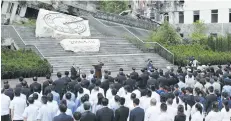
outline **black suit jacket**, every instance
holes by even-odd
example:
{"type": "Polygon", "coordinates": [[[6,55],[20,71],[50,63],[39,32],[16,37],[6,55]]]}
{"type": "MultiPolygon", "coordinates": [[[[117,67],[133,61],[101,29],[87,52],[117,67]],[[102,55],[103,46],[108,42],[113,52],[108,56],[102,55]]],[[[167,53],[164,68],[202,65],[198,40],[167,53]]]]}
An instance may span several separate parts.
{"type": "Polygon", "coordinates": [[[87,111],[83,113],[82,114],[80,121],[96,121],[96,115],[93,113],[89,111],[87,111]]]}
{"type": "Polygon", "coordinates": [[[109,88],[109,82],[110,81],[106,80],[105,81],[101,83],[101,87],[104,91],[105,95],[106,93],[106,92],[109,88]]]}
{"type": "Polygon", "coordinates": [[[145,114],[143,109],[139,107],[134,108],[132,111],[131,109],[129,121],[144,121],[144,116],[145,114]]]}
{"type": "Polygon", "coordinates": [[[147,80],[149,79],[149,75],[148,75],[145,73],[144,73],[139,76],[143,79],[142,80],[141,84],[144,88],[147,84],[147,80]]]}
{"type": "Polygon", "coordinates": [[[6,89],[4,93],[5,95],[9,96],[12,101],[14,97],[14,92],[12,90],[6,89]]]}
{"type": "Polygon", "coordinates": [[[54,121],[74,121],[72,117],[64,113],[62,113],[59,115],[54,117],[53,120],[54,121]]]}
{"type": "MultiPolygon", "coordinates": [[[[66,81],[61,78],[58,79],[54,81],[55,87],[54,88],[57,93],[59,93],[60,96],[65,92],[63,92],[66,88],[66,81]]],[[[60,98],[61,98],[62,97],[60,97],[60,98]]]]}
{"type": "Polygon", "coordinates": [[[113,121],[114,119],[114,114],[113,110],[108,108],[109,107],[103,107],[103,108],[97,111],[96,114],[96,118],[97,120],[95,121],[113,121]]]}
{"type": "Polygon", "coordinates": [[[86,79],[84,79],[81,81],[81,85],[82,83],[84,88],[88,88],[90,84],[90,81],[86,79]]]}
{"type": "Polygon", "coordinates": [[[67,82],[69,83],[67,84],[69,88],[71,91],[72,92],[76,94],[75,91],[75,87],[74,89],[75,85],[79,82],[76,80],[72,80],[71,82],[67,82]]]}
{"type": "Polygon", "coordinates": [[[21,93],[25,95],[26,95],[27,99],[31,93],[32,93],[30,89],[25,87],[22,87],[21,89],[21,93]]]}
{"type": "Polygon", "coordinates": [[[115,114],[115,120],[113,121],[127,121],[127,120],[129,113],[129,108],[128,108],[124,106],[119,107],[121,108],[116,109],[115,114]]]}
{"type": "Polygon", "coordinates": [[[114,88],[118,90],[117,91],[122,87],[122,84],[118,83],[114,83],[114,88]]]}
{"type": "Polygon", "coordinates": [[[186,115],[184,114],[177,114],[174,119],[174,121],[186,121],[186,115]]]}
{"type": "Polygon", "coordinates": [[[139,76],[140,75],[136,72],[134,70],[131,74],[130,72],[130,75],[134,75],[135,79],[137,80],[139,76]]]}
{"type": "Polygon", "coordinates": [[[206,99],[205,105],[205,109],[207,112],[207,113],[211,111],[212,105],[213,102],[217,101],[217,96],[214,94],[210,94],[206,96],[205,101],[206,99]]]}
{"type": "Polygon", "coordinates": [[[45,89],[48,85],[49,87],[49,83],[47,79],[45,82],[44,80],[42,87],[42,92],[44,96],[45,89]]]}
{"type": "Polygon", "coordinates": [[[67,76],[65,76],[64,78],[63,76],[63,80],[67,81],[66,82],[66,83],[71,82],[71,78],[67,76]]]}
{"type": "Polygon", "coordinates": [[[133,89],[135,87],[136,81],[132,79],[127,79],[129,80],[126,80],[124,85],[128,85],[133,89]]]}
{"type": "Polygon", "coordinates": [[[30,86],[31,93],[32,92],[33,92],[35,87],[39,89],[39,94],[41,91],[41,84],[37,82],[33,82],[30,86]]]}

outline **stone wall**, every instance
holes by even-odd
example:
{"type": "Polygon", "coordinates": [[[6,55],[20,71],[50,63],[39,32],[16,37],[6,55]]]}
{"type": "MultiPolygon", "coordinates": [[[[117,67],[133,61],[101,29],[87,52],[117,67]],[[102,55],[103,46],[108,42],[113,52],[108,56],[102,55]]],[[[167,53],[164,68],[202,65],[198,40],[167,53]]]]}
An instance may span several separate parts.
{"type": "MultiPolygon", "coordinates": [[[[218,35],[225,35],[226,33],[230,33],[231,35],[231,23],[212,23],[208,24],[205,24],[207,29],[206,32],[207,35],[210,35],[212,33],[216,33],[218,35]]],[[[187,38],[193,31],[193,24],[178,24],[174,26],[176,27],[180,27],[180,32],[178,33],[183,33],[185,38],[187,38]]]]}

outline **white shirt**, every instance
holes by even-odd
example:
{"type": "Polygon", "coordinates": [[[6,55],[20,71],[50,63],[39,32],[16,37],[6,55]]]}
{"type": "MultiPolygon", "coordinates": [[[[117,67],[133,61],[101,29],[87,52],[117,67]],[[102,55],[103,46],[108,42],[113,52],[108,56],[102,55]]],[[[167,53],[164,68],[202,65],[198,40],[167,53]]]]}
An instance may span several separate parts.
{"type": "Polygon", "coordinates": [[[151,97],[143,96],[140,98],[140,107],[144,109],[145,112],[149,106],[150,108],[150,103],[151,97]]]}
{"type": "Polygon", "coordinates": [[[181,104],[182,105],[184,105],[184,104],[180,97],[178,97],[179,101],[179,103],[177,104],[176,100],[176,96],[173,100],[173,104],[171,105],[175,108],[177,108],[179,107],[177,106],[181,104]]]}
{"type": "Polygon", "coordinates": [[[192,106],[191,112],[191,116],[192,115],[197,112],[197,110],[195,106],[197,104],[198,103],[199,103],[202,107],[203,110],[203,106],[200,102],[197,102],[197,103],[196,103],[192,106]]]}
{"type": "Polygon", "coordinates": [[[209,82],[206,82],[205,86],[204,84],[205,90],[203,91],[205,91],[211,86],[213,85],[209,82]]]}
{"type": "Polygon", "coordinates": [[[136,89],[131,93],[135,93],[136,94],[136,98],[138,98],[138,100],[141,96],[141,92],[137,89],[136,89]]]}
{"type": "Polygon", "coordinates": [[[57,113],[57,111],[59,110],[58,105],[56,101],[55,102],[52,101],[52,102],[50,102],[49,101],[47,103],[48,108],[52,109],[52,116],[54,118],[57,113]],[[55,102],[56,102],[56,103],[55,102]]]}
{"type": "Polygon", "coordinates": [[[115,101],[114,98],[112,98],[109,100],[109,104],[108,107],[114,111],[119,108],[119,106],[118,102],[115,101]]]}
{"type": "Polygon", "coordinates": [[[206,117],[205,116],[205,121],[221,121],[221,113],[219,112],[210,111],[206,117]]]}
{"type": "Polygon", "coordinates": [[[43,104],[41,108],[40,107],[39,112],[37,116],[37,120],[46,121],[52,121],[53,119],[53,112],[51,111],[54,111],[50,108],[49,108],[47,104],[43,104]]]}
{"type": "Polygon", "coordinates": [[[11,101],[9,97],[10,96],[8,96],[3,93],[1,95],[1,116],[6,115],[10,114],[9,113],[9,111],[10,101],[11,101]]]}
{"type": "Polygon", "coordinates": [[[170,115],[166,112],[161,112],[158,117],[159,118],[153,118],[158,120],[155,121],[173,121],[171,117],[168,116],[170,115]]]}
{"type": "Polygon", "coordinates": [[[25,100],[27,100],[27,99],[26,95],[25,95],[21,93],[20,95],[20,99],[21,98],[25,100]]]}
{"type": "Polygon", "coordinates": [[[13,118],[11,119],[16,120],[23,120],[23,116],[22,116],[25,109],[27,107],[26,100],[22,99],[24,98],[18,97],[13,97],[15,98],[11,101],[10,105],[10,109],[13,110],[14,110],[13,118]]]}
{"type": "Polygon", "coordinates": [[[221,87],[220,83],[216,82],[215,82],[212,84],[214,88],[214,90],[219,90],[219,93],[221,91],[221,87]]]}
{"type": "Polygon", "coordinates": [[[87,80],[89,80],[91,84],[91,78],[92,79],[94,74],[91,74],[87,76],[87,80]]]}
{"type": "MultiPolygon", "coordinates": [[[[201,91],[203,89],[203,85],[199,82],[197,81],[195,85],[194,84],[194,88],[198,87],[201,91]]],[[[194,91],[195,91],[195,90],[194,89],[194,91]]]]}
{"type": "Polygon", "coordinates": [[[38,94],[38,100],[41,100],[42,95],[42,91],[41,93],[35,92],[34,93],[29,96],[29,97],[33,97],[33,94],[36,93],[38,94]]]}
{"type": "Polygon", "coordinates": [[[230,121],[231,115],[231,111],[230,109],[228,113],[225,108],[222,108],[221,112],[221,116],[222,120],[220,121],[230,121]]]}
{"type": "Polygon", "coordinates": [[[198,111],[195,112],[195,113],[190,116],[192,117],[191,121],[203,121],[204,116],[198,111]]]}
{"type": "Polygon", "coordinates": [[[153,121],[153,119],[156,119],[159,115],[161,113],[158,107],[156,106],[150,106],[145,112],[145,120],[143,121],[153,121]]]}
{"type": "Polygon", "coordinates": [[[118,92],[117,94],[121,97],[124,97],[125,99],[126,93],[126,92],[124,88],[125,87],[121,87],[118,92]]]}
{"type": "MultiPolygon", "coordinates": [[[[66,115],[68,115],[72,117],[73,117],[72,111],[71,110],[67,108],[66,113],[65,111],[66,115]]],[[[61,114],[60,110],[59,109],[56,115],[57,116],[61,114]]]]}
{"type": "Polygon", "coordinates": [[[38,107],[39,108],[41,108],[42,104],[40,100],[34,100],[34,105],[38,107]]]}
{"type": "Polygon", "coordinates": [[[31,104],[27,107],[26,107],[23,113],[23,117],[28,119],[26,120],[28,121],[36,121],[37,120],[36,117],[38,114],[39,108],[33,104],[31,104]]]}
{"type": "Polygon", "coordinates": [[[107,99],[111,99],[113,96],[111,92],[111,91],[110,87],[106,92],[106,97],[107,99]]]}
{"type": "Polygon", "coordinates": [[[187,85],[181,81],[178,82],[179,89],[187,87],[187,85]]]}
{"type": "Polygon", "coordinates": [[[177,114],[177,108],[176,108],[171,105],[167,105],[167,113],[168,113],[170,118],[173,120],[174,120],[174,119],[177,114]]]}
{"type": "Polygon", "coordinates": [[[152,91],[152,93],[151,98],[155,98],[157,102],[160,102],[160,95],[154,91],[152,91]]]}
{"type": "Polygon", "coordinates": [[[78,94],[77,99],[80,100],[82,96],[85,96],[83,95],[88,94],[90,97],[90,91],[88,89],[84,88],[83,89],[83,93],[81,95],[78,91],[78,94]]]}
{"type": "Polygon", "coordinates": [[[189,87],[194,88],[194,86],[196,82],[194,79],[194,76],[193,76],[190,78],[187,74],[185,77],[185,84],[189,87]]]}

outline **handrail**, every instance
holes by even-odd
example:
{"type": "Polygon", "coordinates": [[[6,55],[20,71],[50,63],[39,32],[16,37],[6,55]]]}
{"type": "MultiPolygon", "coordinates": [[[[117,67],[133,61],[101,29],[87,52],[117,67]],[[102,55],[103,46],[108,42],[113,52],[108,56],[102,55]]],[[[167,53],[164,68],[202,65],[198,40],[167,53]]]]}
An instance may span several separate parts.
{"type": "MultiPolygon", "coordinates": [[[[4,26],[8,26],[12,27],[17,34],[17,35],[23,43],[25,47],[23,48],[26,49],[27,47],[31,49],[34,48],[36,48],[33,50],[37,51],[37,53],[41,59],[44,59],[42,60],[47,59],[45,57],[35,45],[27,44],[25,43],[23,39],[22,39],[20,35],[13,25],[1,25],[4,26]],[[33,47],[30,47],[31,46],[33,47]]],[[[53,67],[50,63],[49,61],[47,62],[49,63],[51,70],[52,73],[53,71],[53,67]]]]}

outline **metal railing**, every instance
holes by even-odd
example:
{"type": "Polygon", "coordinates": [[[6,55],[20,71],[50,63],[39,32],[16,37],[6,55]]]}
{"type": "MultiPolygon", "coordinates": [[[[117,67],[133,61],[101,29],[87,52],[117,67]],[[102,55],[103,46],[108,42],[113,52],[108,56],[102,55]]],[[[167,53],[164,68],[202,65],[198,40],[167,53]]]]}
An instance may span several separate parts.
{"type": "Polygon", "coordinates": [[[47,61],[44,56],[39,50],[36,46],[32,45],[27,45],[23,40],[19,34],[16,30],[14,26],[10,25],[4,25],[0,26],[2,27],[2,37],[5,38],[7,37],[8,39],[9,37],[13,39],[16,44],[17,44],[19,48],[27,50],[33,50],[42,60],[46,60],[48,63],[49,64],[50,72],[53,73],[53,66],[48,62],[50,61],[47,61]]]}

